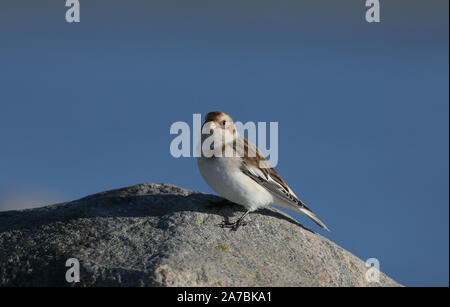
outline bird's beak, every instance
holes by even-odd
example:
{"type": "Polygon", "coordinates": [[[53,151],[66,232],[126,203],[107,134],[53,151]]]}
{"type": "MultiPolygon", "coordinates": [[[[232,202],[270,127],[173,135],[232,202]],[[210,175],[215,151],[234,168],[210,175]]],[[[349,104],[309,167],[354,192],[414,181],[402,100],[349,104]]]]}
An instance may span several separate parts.
{"type": "Polygon", "coordinates": [[[216,127],[216,126],[215,122],[210,122],[210,127],[209,125],[210,131],[211,132],[213,132],[216,127]]]}

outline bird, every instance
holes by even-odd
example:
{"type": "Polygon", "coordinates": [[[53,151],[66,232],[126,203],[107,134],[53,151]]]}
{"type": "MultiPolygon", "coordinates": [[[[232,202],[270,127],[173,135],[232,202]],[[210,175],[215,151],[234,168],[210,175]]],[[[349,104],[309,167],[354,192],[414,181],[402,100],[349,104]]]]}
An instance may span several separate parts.
{"type": "Polygon", "coordinates": [[[243,206],[246,210],[244,214],[234,222],[223,222],[220,226],[224,228],[230,228],[236,231],[239,227],[247,224],[244,219],[252,212],[267,207],[277,206],[306,215],[322,228],[329,231],[327,227],[295,194],[292,190],[279,175],[255,145],[239,134],[231,117],[226,112],[214,111],[207,114],[201,128],[200,153],[197,157],[198,168],[201,175],[206,182],[214,191],[227,200],[236,204],[243,206]]]}

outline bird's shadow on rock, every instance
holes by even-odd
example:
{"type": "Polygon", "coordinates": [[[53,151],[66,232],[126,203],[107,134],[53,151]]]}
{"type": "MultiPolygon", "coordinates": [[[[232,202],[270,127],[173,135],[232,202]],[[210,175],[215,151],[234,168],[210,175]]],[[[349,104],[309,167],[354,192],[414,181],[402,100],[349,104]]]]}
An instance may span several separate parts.
{"type": "MultiPolygon", "coordinates": [[[[223,216],[225,225],[231,223],[231,217],[235,216],[235,212],[239,210],[242,214],[246,211],[241,206],[225,199],[221,199],[215,203],[208,205],[208,208],[213,208],[218,210],[220,214],[219,215],[223,216]]],[[[272,209],[264,208],[265,209],[260,209],[249,214],[249,216],[256,214],[261,214],[266,216],[270,216],[275,218],[285,220],[302,228],[303,229],[312,233],[317,233],[312,230],[304,226],[297,221],[291,217],[276,210],[272,209]]]]}
{"type": "MultiPolygon", "coordinates": [[[[193,193],[188,195],[179,195],[165,194],[167,195],[154,194],[118,197],[118,196],[99,195],[98,197],[92,196],[71,202],[52,205],[40,208],[16,211],[12,211],[0,212],[0,232],[37,227],[51,223],[62,222],[68,222],[79,218],[124,217],[164,217],[174,213],[186,211],[197,212],[216,215],[223,217],[225,222],[230,222],[230,218],[236,215],[236,211],[245,212],[243,207],[233,203],[214,195],[199,193],[193,193]]],[[[307,231],[315,233],[292,218],[274,209],[261,209],[251,214],[260,214],[284,220],[296,225],[307,231]]]]}

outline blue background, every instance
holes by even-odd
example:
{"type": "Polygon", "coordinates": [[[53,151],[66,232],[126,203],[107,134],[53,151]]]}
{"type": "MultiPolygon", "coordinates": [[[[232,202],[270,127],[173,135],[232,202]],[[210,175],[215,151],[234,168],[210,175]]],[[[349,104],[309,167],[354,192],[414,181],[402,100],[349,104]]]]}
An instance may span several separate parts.
{"type": "MultiPolygon", "coordinates": [[[[0,9],[0,210],[18,209],[77,199],[91,193],[146,182],[165,182],[204,192],[213,192],[201,178],[193,158],[174,159],[170,154],[170,125],[177,120],[191,122],[193,113],[223,110],[239,121],[279,121],[279,172],[292,188],[333,231],[324,235],[362,259],[379,258],[382,271],[406,286],[433,285],[448,286],[449,268],[449,180],[448,1],[381,1],[381,24],[368,24],[364,18],[364,0],[325,0],[293,1],[281,0],[211,1],[201,0],[172,1],[81,1],[81,24],[65,23],[65,1],[24,1],[2,0],[0,9]]],[[[304,216],[292,214],[308,227],[321,231],[304,216]]]]}

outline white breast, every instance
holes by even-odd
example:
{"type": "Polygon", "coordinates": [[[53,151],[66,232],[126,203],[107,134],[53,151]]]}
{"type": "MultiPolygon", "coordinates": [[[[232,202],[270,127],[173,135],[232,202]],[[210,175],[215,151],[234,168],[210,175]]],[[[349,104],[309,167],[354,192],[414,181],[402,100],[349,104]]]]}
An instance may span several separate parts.
{"type": "Polygon", "coordinates": [[[199,169],[201,174],[205,181],[209,184],[211,188],[221,196],[231,201],[241,205],[251,210],[255,210],[259,208],[266,207],[273,203],[273,196],[263,187],[258,184],[249,177],[242,173],[240,169],[240,159],[227,157],[205,158],[202,157],[197,159],[199,169]]]}

